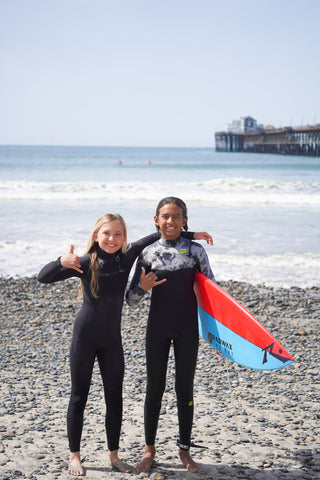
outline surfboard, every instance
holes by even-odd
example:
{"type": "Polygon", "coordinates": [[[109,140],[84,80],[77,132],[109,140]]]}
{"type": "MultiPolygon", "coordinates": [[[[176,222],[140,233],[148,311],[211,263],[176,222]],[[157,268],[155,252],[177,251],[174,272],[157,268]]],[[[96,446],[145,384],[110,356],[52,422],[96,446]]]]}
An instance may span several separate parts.
{"type": "Polygon", "coordinates": [[[227,292],[201,273],[196,272],[194,289],[197,296],[199,332],[202,338],[227,358],[246,367],[262,370],[275,370],[292,364],[294,359],[263,325],[227,292]]]}

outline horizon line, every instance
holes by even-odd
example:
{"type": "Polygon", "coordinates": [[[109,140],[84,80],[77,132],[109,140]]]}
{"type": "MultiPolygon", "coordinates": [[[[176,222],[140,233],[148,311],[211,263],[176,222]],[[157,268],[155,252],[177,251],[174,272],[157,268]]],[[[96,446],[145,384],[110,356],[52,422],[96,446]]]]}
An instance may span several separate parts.
{"type": "Polygon", "coordinates": [[[173,146],[167,145],[168,146],[160,145],[107,145],[85,144],[56,144],[52,143],[42,144],[27,144],[21,143],[23,144],[13,143],[0,143],[0,147],[45,147],[49,148],[54,147],[81,147],[88,148],[86,147],[101,148],[206,148],[210,149],[215,147],[214,145],[210,146],[211,145],[203,146],[190,146],[192,145],[187,146],[177,145],[173,146]]]}

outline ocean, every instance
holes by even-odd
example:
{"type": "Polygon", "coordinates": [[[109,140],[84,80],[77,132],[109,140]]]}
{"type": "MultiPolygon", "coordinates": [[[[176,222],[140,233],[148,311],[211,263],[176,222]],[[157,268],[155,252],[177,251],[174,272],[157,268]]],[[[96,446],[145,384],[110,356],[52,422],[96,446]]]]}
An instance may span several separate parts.
{"type": "Polygon", "coordinates": [[[119,212],[124,216],[128,229],[128,241],[133,241],[154,231],[154,215],[157,203],[162,197],[170,195],[181,197],[188,205],[189,230],[210,232],[214,239],[214,246],[205,245],[217,281],[232,280],[285,288],[296,286],[304,288],[320,284],[320,159],[311,157],[284,156],[264,154],[228,153],[215,152],[213,148],[101,147],[91,147],[49,146],[0,146],[0,192],[1,202],[0,277],[19,277],[35,275],[45,263],[67,252],[71,243],[75,246],[76,253],[82,254],[96,219],[105,212],[119,212]]]}

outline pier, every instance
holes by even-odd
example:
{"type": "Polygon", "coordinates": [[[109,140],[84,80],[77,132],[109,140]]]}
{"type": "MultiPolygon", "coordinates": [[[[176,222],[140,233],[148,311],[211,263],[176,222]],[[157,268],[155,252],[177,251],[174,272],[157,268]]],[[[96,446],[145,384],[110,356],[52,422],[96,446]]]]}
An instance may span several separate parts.
{"type": "Polygon", "coordinates": [[[252,131],[246,131],[242,133],[226,132],[219,132],[215,133],[216,152],[242,152],[265,153],[288,155],[320,156],[320,123],[314,126],[298,127],[286,127],[278,129],[260,129],[252,131]]]}

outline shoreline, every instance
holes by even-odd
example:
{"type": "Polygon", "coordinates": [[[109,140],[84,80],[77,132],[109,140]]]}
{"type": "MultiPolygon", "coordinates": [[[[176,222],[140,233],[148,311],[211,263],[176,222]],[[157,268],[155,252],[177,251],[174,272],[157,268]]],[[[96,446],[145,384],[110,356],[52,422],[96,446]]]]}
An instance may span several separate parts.
{"type": "MultiPolygon", "coordinates": [[[[204,467],[198,474],[187,473],[180,463],[176,444],[177,426],[172,352],[169,361],[167,387],[163,399],[157,438],[157,457],[149,477],[156,472],[161,473],[164,479],[229,480],[233,479],[280,480],[309,480],[320,479],[319,403],[320,399],[319,335],[320,327],[320,287],[283,289],[237,282],[217,282],[255,316],[288,350],[296,360],[293,364],[276,371],[262,371],[247,369],[216,355],[213,349],[201,339],[195,381],[195,408],[193,441],[198,447],[190,450],[194,460],[204,467]]],[[[68,360],[73,321],[80,304],[76,298],[76,279],[49,285],[39,284],[35,277],[0,278],[1,292],[1,341],[0,464],[0,478],[58,479],[73,478],[66,473],[68,453],[66,430],[66,413],[70,389],[68,360]]],[[[119,456],[129,464],[136,465],[140,459],[144,450],[143,407],[146,381],[144,357],[144,339],[148,302],[146,297],[139,306],[130,308],[124,303],[122,325],[122,333],[126,366],[124,385],[123,424],[119,456]]],[[[107,467],[106,442],[104,428],[104,402],[99,370],[95,364],[92,384],[86,409],[81,451],[87,479],[113,478],[118,479],[139,479],[149,476],[144,474],[122,474],[107,467]]]]}

